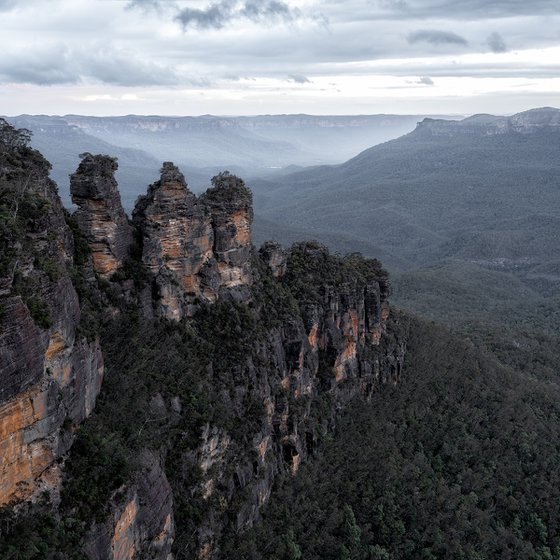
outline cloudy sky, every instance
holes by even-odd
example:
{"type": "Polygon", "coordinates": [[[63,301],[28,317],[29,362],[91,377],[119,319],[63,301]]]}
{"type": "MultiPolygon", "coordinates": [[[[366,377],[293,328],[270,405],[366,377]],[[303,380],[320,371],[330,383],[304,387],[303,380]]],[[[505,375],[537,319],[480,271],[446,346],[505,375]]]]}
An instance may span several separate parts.
{"type": "Polygon", "coordinates": [[[504,114],[544,105],[560,106],[560,0],[0,0],[0,113],[11,115],[25,113],[113,115],[134,113],[171,115],[292,113],[335,114],[380,113],[442,113],[465,114],[485,112],[504,114]]]}

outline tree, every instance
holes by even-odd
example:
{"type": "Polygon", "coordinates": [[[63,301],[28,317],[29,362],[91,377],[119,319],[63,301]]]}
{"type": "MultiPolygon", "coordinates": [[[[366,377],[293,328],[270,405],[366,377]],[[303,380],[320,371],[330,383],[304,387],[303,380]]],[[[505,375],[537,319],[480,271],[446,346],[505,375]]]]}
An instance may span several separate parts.
{"type": "Polygon", "coordinates": [[[20,148],[27,147],[31,139],[32,134],[30,130],[23,128],[18,130],[4,119],[0,117],[0,150],[7,151],[11,151],[20,148]]]}

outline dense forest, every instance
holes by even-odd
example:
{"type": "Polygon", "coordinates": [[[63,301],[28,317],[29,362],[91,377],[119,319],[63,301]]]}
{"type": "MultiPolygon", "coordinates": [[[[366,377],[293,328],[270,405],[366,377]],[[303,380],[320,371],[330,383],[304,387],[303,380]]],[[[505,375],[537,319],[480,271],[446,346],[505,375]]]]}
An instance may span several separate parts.
{"type": "MultiPolygon", "coordinates": [[[[459,558],[476,560],[502,558],[535,560],[560,558],[559,494],[560,430],[558,426],[560,389],[557,375],[541,375],[540,368],[522,363],[525,356],[517,356],[519,363],[506,367],[489,354],[424,320],[414,319],[410,332],[407,364],[400,384],[382,388],[368,404],[358,403],[341,419],[335,434],[313,461],[306,464],[297,478],[281,482],[259,528],[227,541],[224,558],[265,559],[436,559],[459,558]]],[[[558,348],[542,362],[541,368],[558,368],[558,348]]],[[[515,362],[515,353],[509,353],[508,359],[515,362]]]]}

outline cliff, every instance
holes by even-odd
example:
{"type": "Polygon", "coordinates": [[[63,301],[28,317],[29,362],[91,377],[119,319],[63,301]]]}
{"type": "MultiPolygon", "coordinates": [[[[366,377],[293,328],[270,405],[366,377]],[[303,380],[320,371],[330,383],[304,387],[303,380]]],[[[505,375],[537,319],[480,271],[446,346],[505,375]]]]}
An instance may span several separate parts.
{"type": "Polygon", "coordinates": [[[543,107],[522,112],[509,117],[496,116],[485,114],[474,115],[459,121],[426,118],[417,124],[416,133],[425,133],[435,136],[449,136],[460,134],[490,136],[509,133],[532,134],[545,130],[554,133],[560,131],[560,110],[549,107],[543,107]]]}
{"type": "MultiPolygon", "coordinates": [[[[79,332],[81,312],[78,296],[71,280],[74,263],[74,237],[66,222],[55,184],[48,177],[49,165],[40,154],[22,144],[0,143],[0,421],[0,505],[31,498],[42,488],[55,488],[59,486],[60,468],[57,461],[68,451],[74,438],[74,430],[93,410],[103,375],[103,359],[98,339],[85,339],[79,332]]],[[[2,132],[9,131],[9,125],[0,122],[2,132]]]]}
{"type": "Polygon", "coordinates": [[[121,204],[121,200],[114,174],[118,167],[115,158],[100,155],[96,156],[87,153],[82,155],[82,160],[77,170],[70,178],[70,189],[72,200],[79,208],[74,214],[75,219],[88,241],[92,255],[94,269],[101,277],[107,277],[114,273],[124,262],[128,258],[130,246],[132,242],[132,230],[121,204]]]}
{"type": "MultiPolygon", "coordinates": [[[[397,383],[405,355],[407,320],[389,317],[387,274],[378,261],[355,254],[339,258],[317,243],[299,243],[287,250],[270,242],[257,252],[251,244],[252,196],[242,180],[226,172],[213,178],[211,187],[199,198],[189,191],[182,173],[171,163],[164,163],[160,178],[137,203],[131,227],[123,212],[113,176],[116,164],[110,157],[86,155],[72,179],[72,193],[80,208],[66,221],[53,185],[43,173],[33,192],[45,187],[50,205],[41,214],[41,227],[32,220],[9,244],[15,254],[3,269],[20,268],[41,287],[49,322],[31,312],[38,307],[8,287],[3,295],[2,372],[4,440],[15,460],[3,461],[6,500],[27,498],[21,483],[34,490],[57,458],[67,455],[77,426],[92,410],[106,363],[106,380],[94,413],[85,423],[61,470],[63,478],[51,484],[62,493],[48,512],[57,521],[46,548],[64,555],[79,547],[90,558],[177,558],[220,558],[222,539],[257,523],[280,475],[296,476],[301,463],[311,458],[336,422],[338,412],[354,399],[369,400],[380,383],[397,383]],[[55,275],[37,267],[35,248],[17,245],[30,234],[42,241],[41,256],[51,255],[61,270],[55,275]]],[[[13,536],[23,524],[33,522],[14,520],[13,536]]],[[[32,505],[28,515],[38,515],[32,505]]]]}
{"type": "Polygon", "coordinates": [[[241,301],[250,297],[247,288],[251,283],[249,260],[251,249],[251,227],[252,217],[251,194],[240,179],[226,172],[213,179],[213,187],[199,198],[189,191],[183,175],[170,161],[163,164],[160,180],[149,187],[147,195],[138,200],[133,215],[143,246],[142,261],[150,272],[156,296],[155,306],[157,315],[176,320],[193,315],[200,303],[215,302],[220,295],[232,294],[241,301]]]}

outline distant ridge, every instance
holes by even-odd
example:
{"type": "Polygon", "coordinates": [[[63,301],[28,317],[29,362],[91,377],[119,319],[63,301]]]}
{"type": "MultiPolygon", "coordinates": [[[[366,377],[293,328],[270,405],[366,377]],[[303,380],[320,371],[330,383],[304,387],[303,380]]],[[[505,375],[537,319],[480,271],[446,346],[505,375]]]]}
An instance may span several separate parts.
{"type": "Polygon", "coordinates": [[[477,114],[458,121],[428,118],[418,123],[416,131],[426,132],[436,135],[449,135],[458,133],[479,134],[501,134],[509,132],[532,133],[538,130],[545,129],[560,131],[560,110],[552,107],[545,107],[528,110],[511,116],[496,116],[488,114],[477,114]]]}

